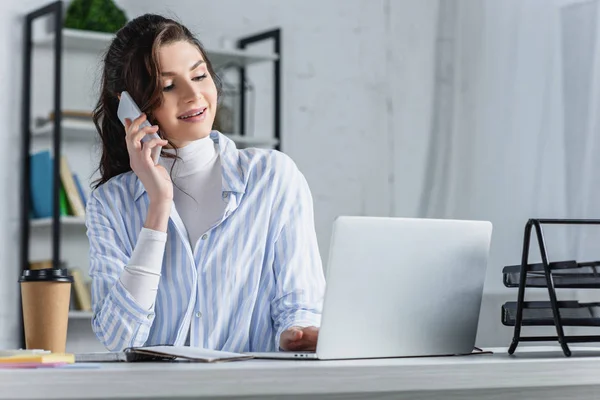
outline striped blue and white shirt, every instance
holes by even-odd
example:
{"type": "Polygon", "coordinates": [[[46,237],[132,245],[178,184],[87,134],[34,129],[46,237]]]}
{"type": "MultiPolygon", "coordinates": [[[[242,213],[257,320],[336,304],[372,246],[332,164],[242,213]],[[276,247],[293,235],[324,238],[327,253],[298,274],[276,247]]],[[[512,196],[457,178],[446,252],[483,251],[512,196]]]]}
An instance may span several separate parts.
{"type": "Polygon", "coordinates": [[[237,149],[233,141],[214,130],[210,136],[215,142],[221,158],[223,177],[222,182],[223,198],[226,204],[222,221],[202,236],[195,249],[191,248],[183,223],[173,205],[167,232],[167,240],[156,301],[150,310],[142,308],[122,285],[119,278],[132,253],[146,218],[149,200],[142,183],[132,171],[116,176],[92,192],[86,206],[86,223],[90,246],[90,274],[92,281],[93,330],[99,339],[109,350],[116,351],[133,346],[167,344],[184,345],[189,331],[191,346],[238,352],[278,350],[280,333],[292,326],[319,326],[325,283],[314,225],[312,196],[305,178],[288,156],[275,150],[255,149],[237,149]]]}

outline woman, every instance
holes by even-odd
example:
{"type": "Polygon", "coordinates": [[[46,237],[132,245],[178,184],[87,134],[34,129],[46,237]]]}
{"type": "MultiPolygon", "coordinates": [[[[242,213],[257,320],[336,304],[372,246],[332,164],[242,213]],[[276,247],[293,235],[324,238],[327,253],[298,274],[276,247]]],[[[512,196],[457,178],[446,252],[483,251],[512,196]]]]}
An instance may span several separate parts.
{"type": "Polygon", "coordinates": [[[90,246],[94,333],[109,350],[117,351],[132,346],[164,344],[188,345],[228,351],[314,350],[317,342],[323,293],[325,285],[314,226],[312,199],[306,180],[289,157],[278,151],[255,149],[238,150],[230,139],[211,129],[217,108],[218,80],[200,43],[181,23],[156,15],[146,14],[131,21],[117,33],[105,56],[100,98],[94,111],[94,121],[102,141],[102,154],[99,169],[101,176],[88,200],[86,221],[90,246]],[[119,96],[124,89],[129,92],[145,114],[123,126],[117,116],[119,96]],[[153,164],[150,153],[157,145],[163,148],[158,165],[153,164]],[[161,138],[142,143],[142,136],[158,132],[161,138]],[[153,126],[140,128],[140,124],[146,120],[153,126]]]}

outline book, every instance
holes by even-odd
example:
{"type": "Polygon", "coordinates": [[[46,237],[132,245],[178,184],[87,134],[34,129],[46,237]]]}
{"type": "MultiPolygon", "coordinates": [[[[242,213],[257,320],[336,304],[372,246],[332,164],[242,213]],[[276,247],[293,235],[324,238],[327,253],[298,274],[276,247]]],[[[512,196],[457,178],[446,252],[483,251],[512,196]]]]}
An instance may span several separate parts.
{"type": "Polygon", "coordinates": [[[32,353],[30,354],[18,354],[2,357],[0,357],[0,364],[12,363],[17,364],[25,363],[32,364],[46,364],[53,363],[51,364],[62,363],[74,363],[75,359],[74,354],[64,353],[32,353]]]}
{"type": "MultiPolygon", "coordinates": [[[[30,155],[30,195],[32,214],[33,218],[47,218],[52,217],[54,196],[53,198],[53,159],[49,150],[44,150],[30,155]]],[[[61,216],[72,215],[69,205],[66,192],[63,184],[61,183],[59,195],[59,207],[61,216]]]]}
{"type": "Polygon", "coordinates": [[[70,206],[69,208],[68,200],[66,196],[66,193],[63,185],[61,185],[59,195],[60,216],[66,216],[71,215],[70,206]]]}
{"type": "MultiPolygon", "coordinates": [[[[66,119],[70,118],[88,121],[92,121],[93,114],[91,111],[77,110],[62,110],[61,115],[62,119],[66,119]]],[[[54,121],[54,116],[55,116],[54,112],[50,112],[47,117],[47,121],[54,121]]]]}
{"type": "Polygon", "coordinates": [[[86,311],[91,311],[91,295],[89,291],[86,283],[83,278],[83,274],[79,268],[73,267],[75,268],[69,268],[69,271],[73,277],[73,287],[75,295],[77,305],[79,310],[86,311]]]}
{"type": "MultiPolygon", "coordinates": [[[[31,270],[35,270],[48,269],[52,268],[53,260],[49,260],[33,261],[29,263],[29,269],[31,270]]],[[[0,357],[2,353],[0,351],[0,357]]]]}
{"type": "Polygon", "coordinates": [[[9,349],[5,350],[0,350],[0,358],[19,355],[29,355],[44,354],[48,354],[52,353],[48,350],[38,349],[9,349]]]}
{"type": "Polygon", "coordinates": [[[52,176],[53,166],[52,158],[49,150],[46,150],[30,155],[30,197],[32,214],[34,218],[47,218],[52,216],[53,212],[53,180],[52,176]]]}
{"type": "Polygon", "coordinates": [[[47,362],[43,363],[35,362],[8,362],[4,363],[0,362],[0,369],[31,369],[52,368],[72,366],[76,366],[76,363],[56,362],[47,362]]]}
{"type": "Polygon", "coordinates": [[[126,362],[127,358],[124,352],[92,352],[88,353],[75,353],[75,363],[86,363],[109,362],[126,362]]]}
{"type": "Polygon", "coordinates": [[[160,361],[178,361],[199,362],[212,363],[216,362],[235,361],[252,359],[253,355],[206,349],[197,347],[164,345],[156,345],[158,346],[136,347],[128,348],[121,352],[99,352],[75,354],[75,362],[137,362],[160,361]]]}
{"type": "Polygon", "coordinates": [[[77,187],[73,178],[73,175],[68,163],[66,156],[61,156],[60,165],[60,175],[62,183],[64,186],[69,203],[74,216],[81,217],[85,217],[85,208],[82,200],[79,194],[77,187]]]}
{"type": "Polygon", "coordinates": [[[78,190],[80,197],[84,205],[87,203],[87,198],[85,194],[85,192],[77,174],[74,173],[73,176],[74,181],[78,190]]]}
{"type": "Polygon", "coordinates": [[[156,360],[183,360],[208,363],[251,359],[253,356],[246,354],[237,353],[213,350],[196,347],[184,346],[177,346],[164,345],[160,346],[138,347],[126,349],[126,353],[134,354],[134,359],[141,361],[156,360]]]}

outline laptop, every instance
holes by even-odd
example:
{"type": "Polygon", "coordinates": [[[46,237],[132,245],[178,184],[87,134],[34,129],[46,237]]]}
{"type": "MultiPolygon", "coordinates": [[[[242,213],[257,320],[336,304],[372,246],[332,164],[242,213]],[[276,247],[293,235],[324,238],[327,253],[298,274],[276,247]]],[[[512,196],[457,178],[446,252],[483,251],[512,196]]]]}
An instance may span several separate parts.
{"type": "Polygon", "coordinates": [[[250,352],[256,358],[316,359],[323,360],[455,355],[472,353],[474,349],[493,226],[487,221],[341,216],[334,220],[326,278],[326,287],[316,352],[250,352]]]}

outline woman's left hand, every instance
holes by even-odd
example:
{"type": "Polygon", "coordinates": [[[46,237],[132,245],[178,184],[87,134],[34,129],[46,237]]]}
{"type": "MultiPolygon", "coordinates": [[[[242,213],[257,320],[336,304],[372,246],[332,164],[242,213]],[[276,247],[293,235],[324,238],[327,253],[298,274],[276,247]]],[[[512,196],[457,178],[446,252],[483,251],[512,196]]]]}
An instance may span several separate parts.
{"type": "Polygon", "coordinates": [[[311,326],[309,327],[291,327],[282,333],[280,339],[280,349],[287,351],[316,351],[319,329],[318,327],[311,326]]]}

